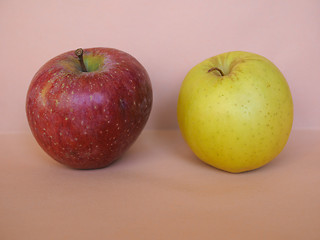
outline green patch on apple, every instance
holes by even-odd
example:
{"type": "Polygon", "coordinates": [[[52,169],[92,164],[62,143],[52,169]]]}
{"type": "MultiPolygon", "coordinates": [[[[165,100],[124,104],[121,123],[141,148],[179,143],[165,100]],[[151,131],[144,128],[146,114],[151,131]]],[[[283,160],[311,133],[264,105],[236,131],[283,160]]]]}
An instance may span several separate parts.
{"type": "Polygon", "coordinates": [[[89,55],[87,55],[84,59],[84,63],[88,72],[93,72],[99,70],[104,63],[104,57],[102,56],[97,55],[95,56],[91,54],[89,55]]]}

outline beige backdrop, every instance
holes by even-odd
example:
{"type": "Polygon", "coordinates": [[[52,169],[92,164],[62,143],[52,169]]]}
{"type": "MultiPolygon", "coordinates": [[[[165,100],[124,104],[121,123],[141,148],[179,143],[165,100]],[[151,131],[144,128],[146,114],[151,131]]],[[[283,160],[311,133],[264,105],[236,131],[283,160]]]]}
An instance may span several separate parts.
{"type": "Polygon", "coordinates": [[[51,0],[0,0],[0,206],[0,240],[19,240],[23,239],[42,240],[72,239],[159,240],[231,240],[282,240],[320,240],[320,106],[319,58],[320,54],[320,0],[295,1],[291,0],[156,0],[51,0]],[[39,147],[28,128],[25,113],[25,98],[28,86],[35,72],[50,58],[69,50],[94,46],[113,47],[126,51],[135,56],[146,68],[151,78],[154,92],[154,106],[147,128],[124,156],[106,169],[88,171],[72,170],[54,161],[39,147]],[[233,50],[242,50],[256,52],[272,60],[284,73],[291,88],[295,109],[294,129],[284,150],[272,162],[257,170],[241,174],[230,174],[209,166],[198,160],[185,143],[177,127],[176,114],[176,104],[180,85],[188,70],[200,61],[217,54],[233,50]]]}
{"type": "Polygon", "coordinates": [[[27,89],[34,74],[47,60],[63,52],[82,47],[112,47],[126,51],[134,56],[145,66],[151,78],[154,91],[154,104],[152,113],[147,128],[177,128],[176,113],[176,104],[180,85],[187,72],[196,64],[205,59],[223,52],[235,50],[251,51],[267,57],[277,65],[286,77],[291,89],[295,106],[294,128],[320,128],[320,86],[319,75],[320,37],[320,2],[316,0],[300,1],[287,0],[283,1],[241,1],[233,0],[221,1],[203,0],[199,1],[181,0],[174,1],[164,0],[160,1],[140,0],[101,1],[97,0],[84,1],[62,0],[55,1],[33,0],[29,1],[5,0],[0,2],[0,28],[1,32],[0,45],[0,107],[1,111],[0,132],[28,132],[24,106],[27,89]]]}

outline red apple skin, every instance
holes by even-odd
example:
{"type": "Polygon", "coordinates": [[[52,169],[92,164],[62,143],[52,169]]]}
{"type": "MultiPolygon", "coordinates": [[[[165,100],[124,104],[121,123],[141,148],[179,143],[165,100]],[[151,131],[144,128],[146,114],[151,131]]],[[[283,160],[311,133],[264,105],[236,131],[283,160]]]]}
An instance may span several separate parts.
{"type": "Polygon", "coordinates": [[[143,129],[149,117],[152,105],[152,89],[149,77],[145,69],[134,57],[120,50],[108,48],[92,48],[84,50],[84,59],[89,56],[97,56],[104,59],[98,70],[90,72],[82,72],[78,58],[73,51],[67,52],[52,59],[40,68],[32,80],[27,93],[26,106],[26,111],[29,125],[34,136],[39,144],[52,158],[61,163],[75,169],[93,169],[105,167],[119,158],[135,141],[143,129]]]}

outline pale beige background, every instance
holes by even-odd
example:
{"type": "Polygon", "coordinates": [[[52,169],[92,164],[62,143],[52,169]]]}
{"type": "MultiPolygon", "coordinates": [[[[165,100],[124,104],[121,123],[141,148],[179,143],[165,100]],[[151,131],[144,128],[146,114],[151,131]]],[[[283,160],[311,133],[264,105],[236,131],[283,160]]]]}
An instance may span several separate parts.
{"type": "Polygon", "coordinates": [[[74,170],[64,167],[51,159],[34,142],[29,134],[9,135],[0,137],[0,151],[2,155],[0,182],[0,240],[19,240],[23,239],[42,240],[72,239],[81,240],[95,239],[136,240],[311,240],[320,240],[320,176],[319,172],[320,164],[319,131],[305,130],[294,131],[286,148],[273,162],[257,170],[241,174],[231,174],[212,168],[198,160],[186,146],[176,130],[146,130],[140,137],[134,146],[126,153],[124,157],[107,168],[90,171],[74,170]]]}
{"type": "Polygon", "coordinates": [[[283,240],[320,240],[320,106],[319,58],[320,54],[320,0],[295,1],[291,0],[218,0],[161,0],[156,1],[148,0],[78,0],[0,0],[0,7],[0,198],[0,240],[41,239],[65,239],[168,240],[229,239],[246,240],[283,240]],[[154,106],[147,128],[128,152],[118,161],[107,168],[91,171],[76,171],[63,166],[46,155],[35,141],[28,128],[24,109],[26,92],[33,75],[47,60],[63,52],[81,47],[85,48],[95,46],[114,47],[131,53],[145,66],[152,80],[154,92],[154,106]],[[181,82],[189,69],[199,62],[211,56],[230,50],[242,50],[256,52],[272,60],[284,73],[291,88],[295,109],[294,129],[284,150],[274,161],[257,170],[241,174],[230,174],[211,167],[198,160],[184,142],[177,127],[176,114],[176,103],[181,82]]]}
{"type": "Polygon", "coordinates": [[[295,107],[294,128],[320,128],[320,83],[319,79],[320,33],[320,1],[316,0],[299,1],[289,0],[278,1],[262,0],[257,1],[249,0],[242,1],[232,0],[221,1],[213,0],[178,0],[174,1],[164,0],[160,1],[146,0],[108,0],[104,1],[96,0],[85,1],[61,0],[50,1],[42,0],[1,0],[0,5],[0,29],[1,33],[0,44],[0,107],[1,111],[0,132],[27,132],[28,130],[24,109],[26,90],[35,72],[49,59],[63,52],[82,47],[114,47],[128,52],[133,55],[145,66],[152,80],[154,92],[154,104],[148,128],[177,128],[176,113],[176,104],[180,85],[187,72],[196,64],[205,59],[226,51],[239,50],[251,51],[262,55],[273,61],[281,70],[286,77],[292,91],[295,107]]]}

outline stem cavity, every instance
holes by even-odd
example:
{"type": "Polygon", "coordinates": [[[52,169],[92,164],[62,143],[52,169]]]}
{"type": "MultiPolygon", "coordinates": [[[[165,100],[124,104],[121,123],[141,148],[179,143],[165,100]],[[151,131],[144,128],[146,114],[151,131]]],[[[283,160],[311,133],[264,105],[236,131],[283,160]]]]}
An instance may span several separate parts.
{"type": "Polygon", "coordinates": [[[216,67],[213,67],[209,69],[208,72],[209,73],[213,71],[218,71],[221,76],[224,76],[224,74],[222,70],[216,67]]]}
{"type": "Polygon", "coordinates": [[[83,50],[84,49],[80,48],[75,51],[75,55],[78,56],[81,67],[82,72],[87,72],[86,66],[85,66],[83,58],[83,50]]]}

